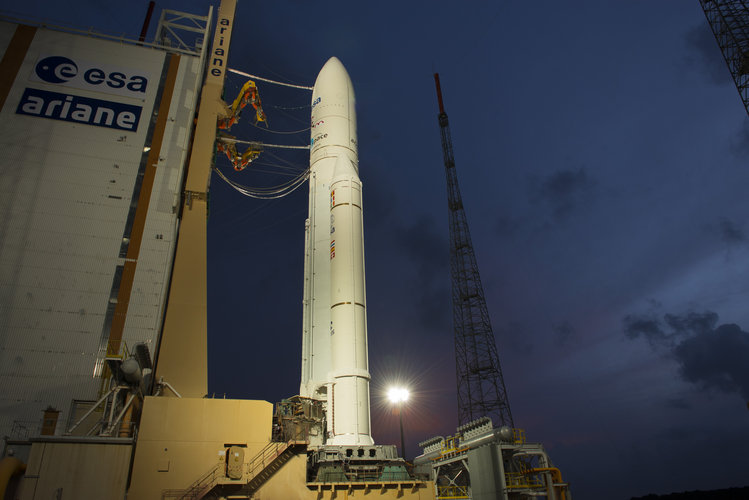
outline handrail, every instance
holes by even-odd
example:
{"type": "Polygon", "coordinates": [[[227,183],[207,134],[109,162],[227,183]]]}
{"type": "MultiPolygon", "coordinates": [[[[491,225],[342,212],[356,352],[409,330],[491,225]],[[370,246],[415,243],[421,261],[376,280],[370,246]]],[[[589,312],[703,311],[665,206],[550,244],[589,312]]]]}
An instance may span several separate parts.
{"type": "Polygon", "coordinates": [[[300,440],[295,437],[286,442],[270,442],[247,463],[247,484],[249,485],[259,477],[261,473],[267,469],[271,465],[289,449],[293,446],[300,444],[308,444],[308,440],[300,440]]]}
{"type": "Polygon", "coordinates": [[[263,470],[279,456],[290,446],[289,442],[271,442],[248,462],[247,469],[248,476],[247,481],[249,483],[263,470]]]}
{"type": "Polygon", "coordinates": [[[185,499],[201,498],[203,494],[215,485],[217,478],[217,473],[222,470],[226,463],[223,462],[217,462],[211,469],[185,489],[171,489],[162,491],[162,499],[175,498],[180,500],[185,499]]]}
{"type": "MultiPolygon", "coordinates": [[[[222,461],[213,466],[211,469],[185,489],[172,489],[162,490],[162,500],[165,500],[170,498],[182,500],[193,499],[200,499],[212,489],[215,487],[224,470],[226,464],[222,461]]],[[[307,441],[293,439],[286,442],[270,442],[251,459],[247,464],[247,474],[246,484],[249,485],[269,466],[288,449],[293,446],[299,444],[307,444],[307,441]]]]}

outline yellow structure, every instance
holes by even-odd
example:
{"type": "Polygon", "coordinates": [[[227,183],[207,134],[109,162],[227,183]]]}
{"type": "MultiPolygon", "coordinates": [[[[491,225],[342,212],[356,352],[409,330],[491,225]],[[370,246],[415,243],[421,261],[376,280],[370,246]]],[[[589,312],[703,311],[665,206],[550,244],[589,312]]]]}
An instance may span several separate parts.
{"type": "Polygon", "coordinates": [[[271,438],[272,404],[262,401],[219,399],[147,397],[145,400],[133,465],[129,497],[138,499],[161,498],[165,490],[186,490],[194,483],[213,471],[221,463],[221,477],[230,446],[239,446],[245,449],[245,458],[254,456],[269,443],[271,438]]]}
{"type": "Polygon", "coordinates": [[[323,498],[413,499],[424,500],[433,498],[433,487],[430,482],[415,481],[355,483],[307,483],[307,458],[305,445],[290,447],[283,443],[271,443],[272,404],[264,401],[147,397],[145,402],[134,460],[128,498],[140,499],[199,498],[214,490],[224,495],[231,491],[234,498],[273,499],[300,499],[319,500],[323,498]],[[230,479],[232,466],[241,472],[235,479],[230,479]]]}
{"type": "Polygon", "coordinates": [[[132,451],[132,440],[116,438],[108,439],[77,438],[68,440],[50,437],[44,437],[33,443],[25,474],[21,479],[16,496],[17,500],[28,500],[62,498],[80,499],[93,498],[100,500],[121,500],[126,487],[132,451]]]}
{"type": "Polygon", "coordinates": [[[237,0],[222,0],[219,8],[212,50],[208,58],[207,76],[202,90],[197,122],[188,170],[182,209],[182,216],[165,319],[156,369],[156,380],[164,379],[184,397],[203,397],[207,392],[207,209],[210,174],[215,147],[217,119],[225,112],[225,105],[221,97],[228,58],[228,51],[237,0]]]}

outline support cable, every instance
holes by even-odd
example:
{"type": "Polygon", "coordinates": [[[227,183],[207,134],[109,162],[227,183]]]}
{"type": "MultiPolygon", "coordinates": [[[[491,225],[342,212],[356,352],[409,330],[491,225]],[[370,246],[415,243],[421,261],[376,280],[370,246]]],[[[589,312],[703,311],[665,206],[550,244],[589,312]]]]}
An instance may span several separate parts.
{"type": "Polygon", "coordinates": [[[242,76],[265,82],[288,87],[312,91],[313,87],[291,84],[268,79],[229,68],[227,71],[242,76]]]}
{"type": "Polygon", "coordinates": [[[305,182],[309,176],[309,169],[302,172],[296,177],[287,183],[267,188],[254,188],[242,185],[226,177],[215,165],[212,169],[228,184],[243,195],[258,199],[274,199],[283,197],[293,192],[305,182]]]}
{"type": "Polygon", "coordinates": [[[271,148],[292,149],[302,149],[307,150],[311,147],[308,145],[286,145],[268,144],[257,141],[247,141],[226,137],[220,137],[218,138],[221,142],[230,143],[250,145],[254,145],[271,148]]]}
{"type": "Polygon", "coordinates": [[[311,130],[311,127],[307,127],[307,128],[294,131],[278,131],[269,129],[266,127],[261,127],[256,124],[251,123],[249,124],[265,132],[287,135],[291,134],[295,134],[305,132],[311,130]]]}

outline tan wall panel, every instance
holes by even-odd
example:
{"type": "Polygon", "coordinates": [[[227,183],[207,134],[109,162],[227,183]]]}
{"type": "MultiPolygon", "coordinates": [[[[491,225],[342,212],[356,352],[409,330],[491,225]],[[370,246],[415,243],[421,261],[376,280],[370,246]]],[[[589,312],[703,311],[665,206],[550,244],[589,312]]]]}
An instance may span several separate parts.
{"type": "MultiPolygon", "coordinates": [[[[179,240],[175,257],[168,305],[156,367],[156,380],[162,378],[173,386],[182,396],[199,398],[207,394],[207,273],[206,269],[207,253],[206,202],[201,200],[192,200],[192,208],[185,207],[181,223],[179,240]]],[[[167,391],[166,395],[173,395],[167,391]]]]}
{"type": "Polygon", "coordinates": [[[144,404],[140,430],[133,464],[131,486],[127,498],[148,499],[159,499],[163,489],[179,489],[186,488],[224,458],[225,444],[247,444],[245,456],[248,460],[270,442],[272,415],[272,404],[264,401],[252,401],[221,399],[147,397],[144,404]]]}
{"type": "Polygon", "coordinates": [[[317,492],[310,491],[306,486],[306,453],[302,453],[294,456],[280,469],[271,477],[267,483],[260,487],[253,497],[258,500],[280,499],[297,500],[317,499],[317,492]]]}
{"type": "Polygon", "coordinates": [[[54,498],[94,498],[102,500],[122,500],[125,490],[132,449],[132,445],[115,444],[65,443],[53,442],[36,442],[32,446],[28,467],[25,475],[20,484],[18,496],[19,500],[38,500],[54,498]]]}

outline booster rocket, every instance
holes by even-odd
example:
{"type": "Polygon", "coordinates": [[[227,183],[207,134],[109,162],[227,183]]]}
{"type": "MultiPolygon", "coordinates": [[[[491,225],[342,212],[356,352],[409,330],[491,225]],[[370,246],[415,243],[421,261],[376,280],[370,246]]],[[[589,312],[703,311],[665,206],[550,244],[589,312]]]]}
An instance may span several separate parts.
{"type": "Polygon", "coordinates": [[[363,233],[362,185],[358,175],[358,155],[354,90],[349,75],[340,61],[332,56],[321,70],[316,80],[312,94],[309,191],[309,213],[305,229],[305,266],[304,274],[302,374],[300,396],[326,401],[327,445],[371,445],[369,385],[363,233]]]}

